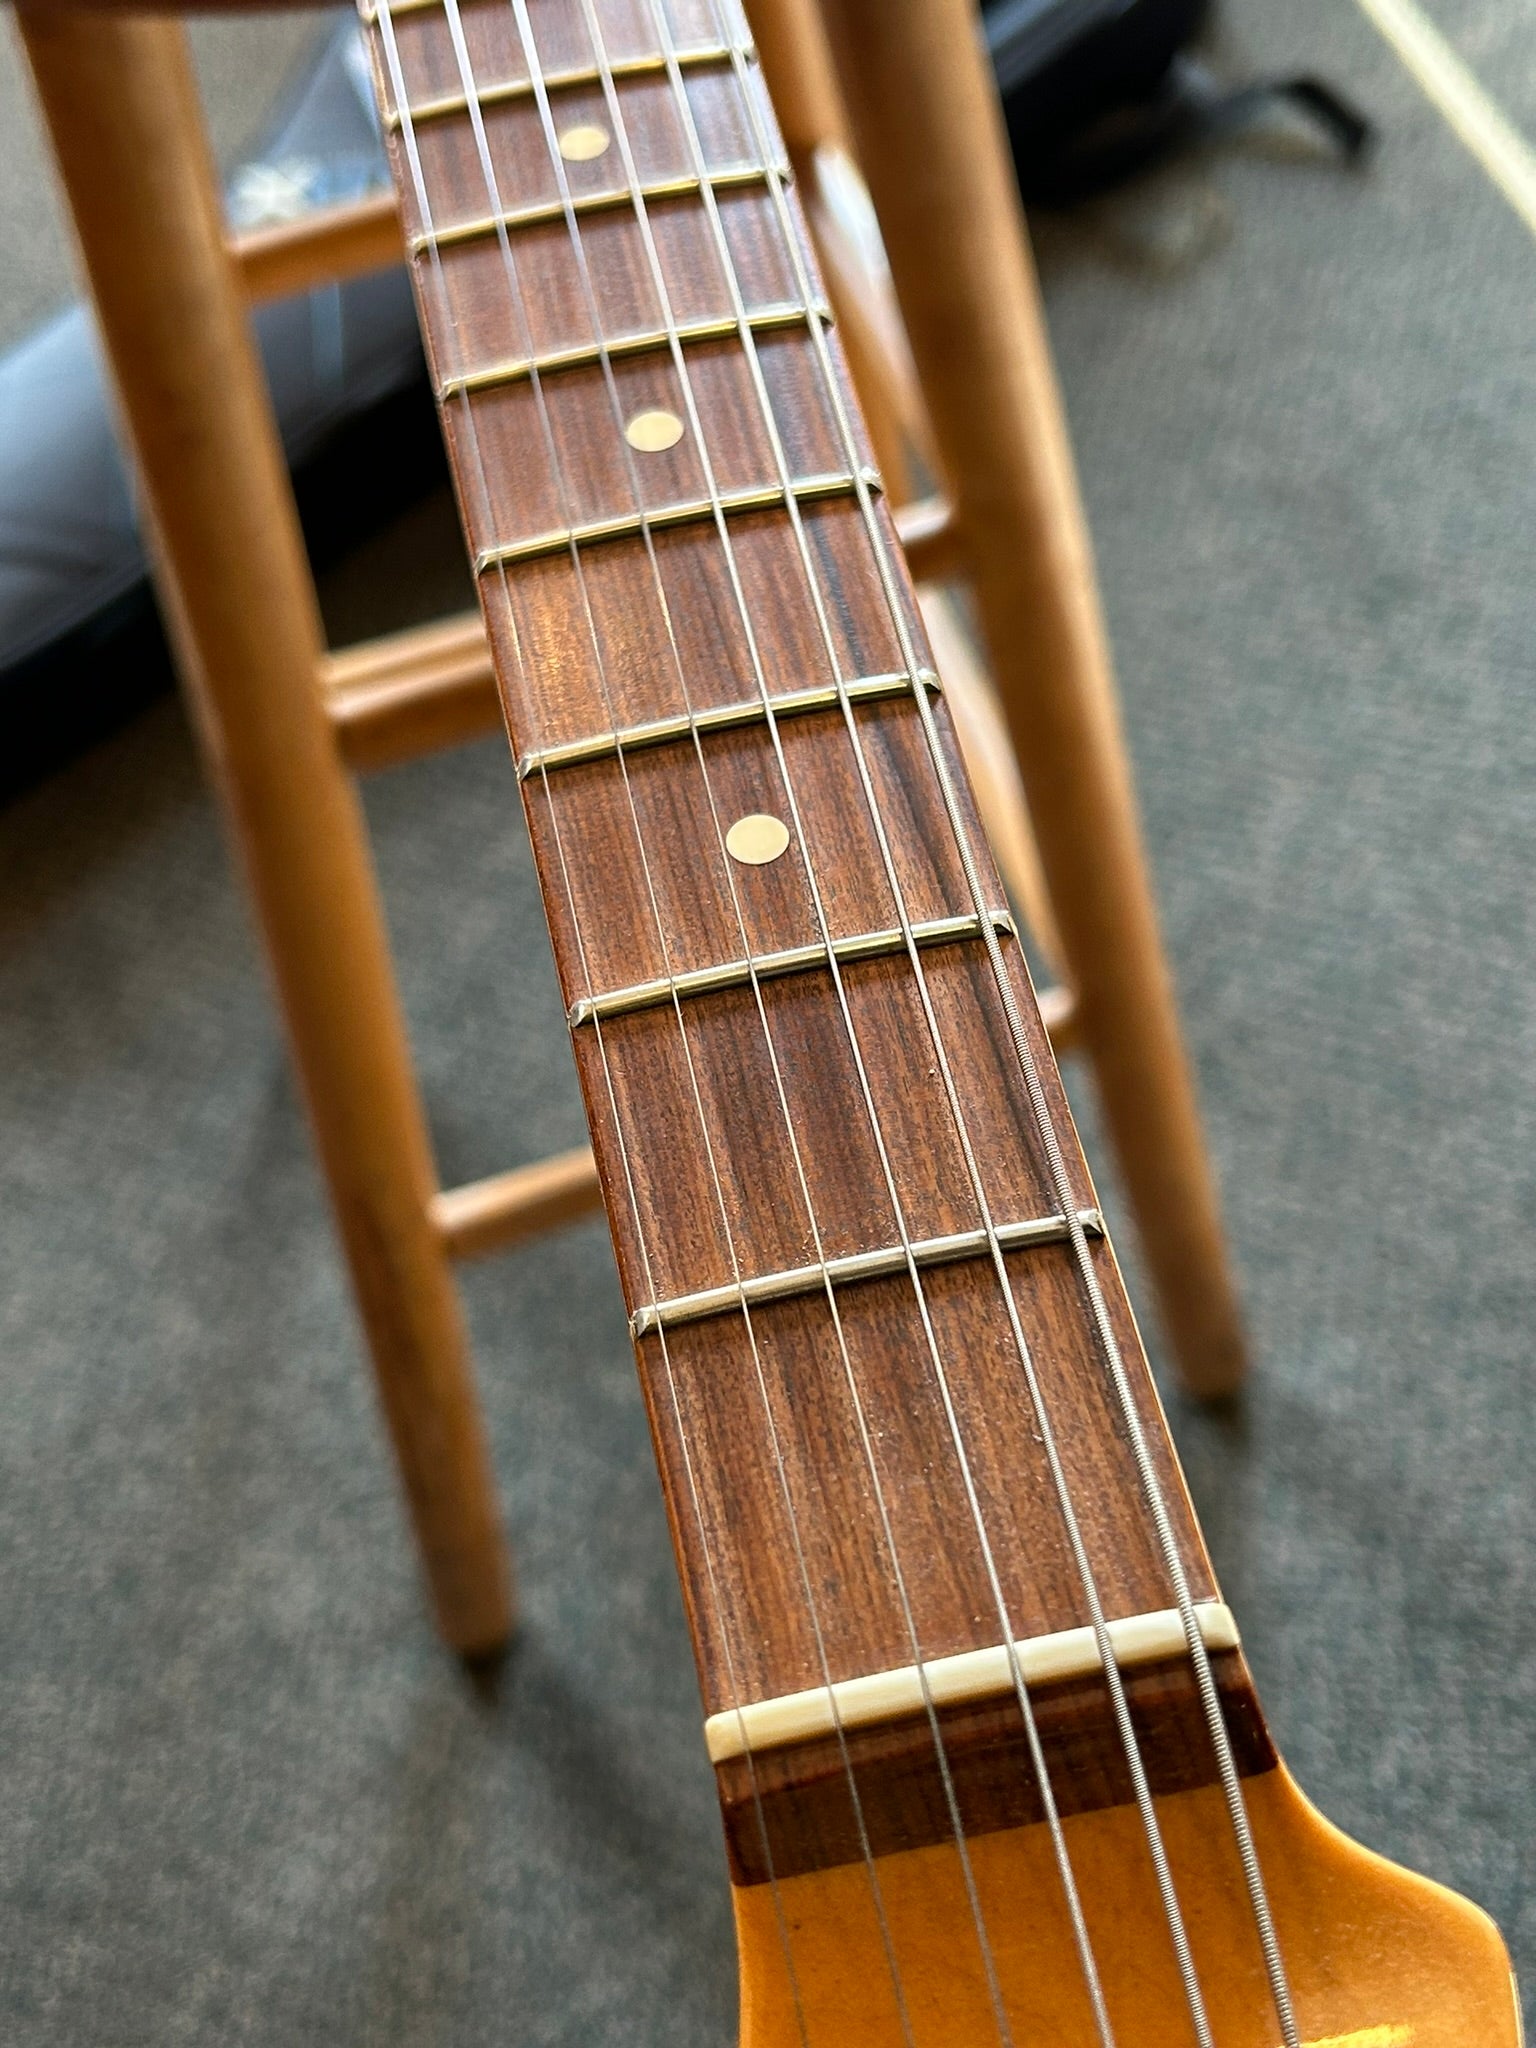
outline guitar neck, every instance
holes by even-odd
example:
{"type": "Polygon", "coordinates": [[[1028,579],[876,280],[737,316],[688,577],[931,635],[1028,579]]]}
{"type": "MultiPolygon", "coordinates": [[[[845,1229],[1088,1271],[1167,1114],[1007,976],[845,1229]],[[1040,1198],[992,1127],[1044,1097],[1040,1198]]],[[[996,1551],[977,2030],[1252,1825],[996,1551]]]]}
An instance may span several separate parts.
{"type": "MultiPolygon", "coordinates": [[[[1026,1679],[1047,1683],[1041,1738],[1089,1757],[1072,1797],[1085,1805],[1131,1797],[1123,1726],[1100,1675],[1111,1642],[1159,1785],[1208,1782],[1216,1772],[1187,1657],[1191,1608],[1216,1594],[965,776],[743,23],[707,0],[428,4],[401,0],[369,25],[433,374],[497,669],[678,1553],[738,1877],[848,1859],[859,1830],[911,1843],[953,1827],[953,1792],[918,1758],[941,1711],[973,1826],[1018,1820],[1035,1793],[998,1767],[1026,1742],[1013,1696],[1026,1679]],[[858,1815],[827,1771],[853,1744],[880,1794],[858,1815]]],[[[1272,1762],[1224,1609],[1201,1621],[1246,1771],[1272,1762]]]]}

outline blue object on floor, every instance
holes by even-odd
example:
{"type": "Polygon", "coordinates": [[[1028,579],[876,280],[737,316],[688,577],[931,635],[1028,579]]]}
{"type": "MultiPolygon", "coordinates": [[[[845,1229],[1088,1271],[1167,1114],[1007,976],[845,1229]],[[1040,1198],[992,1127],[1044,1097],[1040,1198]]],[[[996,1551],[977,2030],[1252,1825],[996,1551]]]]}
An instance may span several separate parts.
{"type": "MultiPolygon", "coordinates": [[[[0,793],[19,786],[105,730],[166,684],[169,673],[152,599],[131,478],[119,452],[98,341],[89,311],[78,304],[48,322],[0,361],[0,793]]],[[[323,555],[386,519],[442,471],[409,283],[403,269],[390,269],[259,308],[254,326],[312,546],[323,555]],[[351,429],[345,484],[324,461],[351,429]],[[370,451],[356,447],[358,422],[371,423],[380,407],[370,451]]],[[[264,146],[231,180],[227,208],[235,227],[255,226],[379,188],[388,175],[355,21],[349,16],[325,33],[318,54],[291,90],[264,146]]]]}

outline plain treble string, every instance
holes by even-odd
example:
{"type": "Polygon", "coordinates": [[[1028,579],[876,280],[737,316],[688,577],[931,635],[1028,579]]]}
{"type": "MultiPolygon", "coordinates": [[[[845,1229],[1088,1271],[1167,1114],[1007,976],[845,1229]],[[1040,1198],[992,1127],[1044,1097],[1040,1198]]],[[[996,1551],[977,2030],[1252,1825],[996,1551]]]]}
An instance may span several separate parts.
{"type": "MultiPolygon", "coordinates": [[[[1153,1456],[1084,1233],[1069,1200],[1066,1213],[1075,1262],[1087,1294],[1099,1343],[1106,1361],[1179,1612],[1216,1761],[1285,2048],[1301,2048],[1288,1979],[1216,1684],[1153,1456]]],[[[1069,1186],[1064,1154],[996,934],[988,927],[983,937],[1058,1199],[1069,1186]]],[[[918,708],[972,896],[979,907],[984,898],[950,770],[930,707],[922,702],[918,708]]],[[[911,636],[868,490],[858,487],[891,619],[904,648],[911,647],[911,636]]],[[[813,335],[846,445],[854,446],[854,437],[823,336],[813,335]]],[[[804,273],[780,179],[770,172],[770,181],[797,273],[804,273]]],[[[754,121],[757,117],[746,80],[744,59],[733,59],[754,121]]],[[[1177,1910],[1170,1879],[1163,1892],[1172,1928],[1177,1910]]]]}
{"type": "MultiPolygon", "coordinates": [[[[1032,1712],[1013,1646],[1014,1633],[1008,1620],[998,1581],[977,1499],[952,1402],[948,1397],[947,1383],[931,1323],[926,1311],[926,1305],[921,1281],[914,1266],[911,1275],[920,1306],[923,1310],[925,1327],[937,1375],[944,1393],[947,1418],[965,1479],[972,1509],[997,1603],[1005,1641],[1009,1644],[1009,1656],[1012,1663],[1022,1712],[1028,1729],[1036,1771],[1041,1784],[1043,1804],[1051,1820],[1075,1931],[1093,2006],[1102,2038],[1108,2038],[1108,2023],[1098,1982],[1097,1973],[1087,1942],[1086,1930],[1069,1864],[1057,1821],[1054,1798],[1050,1788],[1049,1774],[1035,1732],[1032,1712]]],[[[842,998],[845,1024],[852,1042],[856,1061],[860,1065],[861,1079],[865,1083],[866,1107],[886,1171],[892,1202],[908,1253],[910,1264],[910,1241],[901,1212],[901,1207],[889,1168],[889,1161],[884,1152],[884,1143],[881,1135],[878,1116],[868,1095],[867,1078],[863,1072],[857,1042],[845,998],[842,998]]],[[[671,321],[669,311],[669,331],[680,377],[689,406],[691,423],[702,445],[703,441],[702,425],[691,399],[691,390],[686,364],[682,359],[676,332],[675,321],[671,321]]],[[[835,651],[831,644],[825,617],[804,552],[803,534],[799,536],[803,563],[817,608],[829,662],[835,674],[839,674],[835,651]]],[[[610,117],[620,138],[622,147],[627,143],[622,115],[613,86],[611,67],[605,67],[605,91],[608,101],[610,117]]],[[[632,160],[627,160],[627,171],[632,199],[643,228],[646,224],[646,209],[632,160]]],[[[716,218],[714,223],[718,252],[723,265],[735,291],[734,271],[716,218]]],[[[666,287],[656,256],[653,243],[647,235],[648,252],[658,292],[664,296],[666,287]]],[[[893,893],[899,902],[901,898],[900,882],[889,859],[887,850],[887,874],[893,893]]],[[[701,154],[696,156],[695,175],[697,182],[708,195],[708,183],[701,154]]],[[[776,722],[764,690],[764,710],[777,746],[776,722]]],[[[781,481],[784,485],[786,498],[792,502],[793,494],[788,488],[788,472],[780,451],[781,481]]],[[[793,789],[780,751],[781,772],[793,808],[793,789]]],[[[750,632],[751,628],[744,601],[737,583],[738,604],[742,612],[744,624],[750,632]]],[[[722,541],[729,558],[730,552],[730,541],[721,519],[722,541]]],[[[814,890],[814,871],[807,852],[805,856],[810,879],[814,890]]],[[[738,325],[745,330],[746,324],[738,297],[738,325]]],[[[866,791],[879,826],[878,809],[866,784],[866,791]]],[[[595,36],[600,32],[589,11],[589,24],[595,36]]],[[[797,816],[796,822],[803,849],[805,837],[797,816]]],[[[835,959],[832,964],[834,979],[841,983],[835,959]]],[[[809,286],[803,286],[802,296],[809,300],[809,286]]],[[[926,1675],[920,1669],[919,1674],[926,1688],[926,1675]]],[[[702,451],[707,462],[707,445],[703,445],[702,451]]],[[[846,702],[846,691],[840,687],[840,694],[846,702]]],[[[854,466],[856,458],[850,455],[850,467],[854,466]]],[[[761,153],[766,156],[769,148],[765,145],[761,153]]],[[[839,986],[840,999],[843,992],[839,986]]]]}

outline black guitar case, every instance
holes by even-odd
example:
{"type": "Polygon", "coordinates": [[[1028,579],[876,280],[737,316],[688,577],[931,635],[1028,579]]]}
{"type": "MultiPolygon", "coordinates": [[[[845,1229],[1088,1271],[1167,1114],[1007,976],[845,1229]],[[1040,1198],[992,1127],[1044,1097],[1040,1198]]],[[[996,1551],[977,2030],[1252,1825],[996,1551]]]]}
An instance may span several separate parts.
{"type": "Polygon", "coordinates": [[[1369,124],[1334,88],[1310,74],[1263,79],[1236,88],[1222,87],[1188,51],[1208,22],[1210,0],[988,0],[983,11],[987,39],[1001,92],[1021,191],[1027,201],[1057,206],[1096,195],[1166,156],[1238,131],[1280,106],[1290,106],[1348,161],[1358,159],[1372,139],[1369,124]]]}

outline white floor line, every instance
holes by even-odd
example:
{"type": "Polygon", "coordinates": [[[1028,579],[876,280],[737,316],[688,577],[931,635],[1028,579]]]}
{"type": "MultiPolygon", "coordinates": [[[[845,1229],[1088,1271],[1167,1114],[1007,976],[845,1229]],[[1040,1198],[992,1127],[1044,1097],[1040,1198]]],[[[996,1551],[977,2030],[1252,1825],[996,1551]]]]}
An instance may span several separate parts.
{"type": "Polygon", "coordinates": [[[1357,4],[1391,46],[1427,96],[1529,228],[1536,235],[1536,152],[1425,13],[1411,0],[1359,0],[1357,4]]]}

